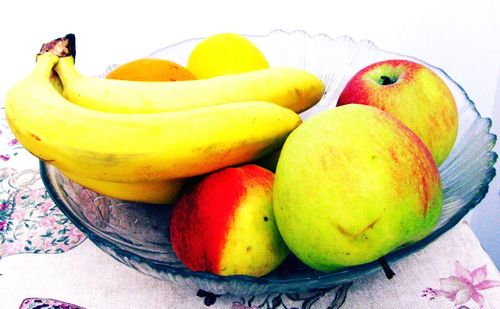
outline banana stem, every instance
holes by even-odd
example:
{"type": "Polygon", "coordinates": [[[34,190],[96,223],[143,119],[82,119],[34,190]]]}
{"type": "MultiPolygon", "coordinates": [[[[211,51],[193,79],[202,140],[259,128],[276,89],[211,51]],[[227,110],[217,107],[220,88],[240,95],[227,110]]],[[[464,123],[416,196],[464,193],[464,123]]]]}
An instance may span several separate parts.
{"type": "Polygon", "coordinates": [[[49,52],[59,57],[63,57],[72,56],[75,60],[76,52],[76,38],[74,34],[70,33],[63,37],[58,38],[51,41],[43,44],[40,50],[39,55],[49,52]]]}

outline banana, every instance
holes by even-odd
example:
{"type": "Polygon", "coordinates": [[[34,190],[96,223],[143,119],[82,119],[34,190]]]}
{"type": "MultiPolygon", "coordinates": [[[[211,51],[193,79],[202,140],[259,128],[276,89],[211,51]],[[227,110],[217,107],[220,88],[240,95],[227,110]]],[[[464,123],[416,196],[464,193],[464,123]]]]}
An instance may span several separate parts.
{"type": "Polygon", "coordinates": [[[32,74],[9,89],[5,104],[7,120],[20,143],[34,155],[60,169],[82,177],[106,182],[127,183],[155,182],[197,176],[228,166],[241,164],[254,160],[279,149],[290,132],[302,123],[300,117],[291,110],[269,102],[239,102],[180,111],[139,114],[120,114],[97,111],[76,105],[61,96],[49,81],[50,74],[60,58],[51,53],[40,54],[32,74]]]}
{"type": "Polygon", "coordinates": [[[178,179],[159,181],[129,182],[111,182],[82,177],[80,175],[64,171],[60,171],[63,175],[82,186],[101,194],[117,199],[137,202],[141,202],[153,204],[172,204],[185,181],[184,179],[178,179]]]}
{"type": "MultiPolygon", "coordinates": [[[[161,181],[133,182],[111,182],[86,178],[70,172],[60,171],[68,178],[82,186],[109,197],[128,201],[141,202],[153,204],[172,204],[174,201],[184,182],[184,179],[178,179],[161,181]]],[[[57,74],[52,70],[49,80],[55,89],[61,94],[63,90],[62,84],[57,74]]]]}
{"type": "Polygon", "coordinates": [[[81,75],[74,66],[74,60],[72,56],[61,57],[55,69],[62,81],[64,89],[63,95],[71,102],[91,109],[116,113],[152,113],[184,110],[233,102],[250,101],[265,101],[274,103],[290,109],[298,113],[308,109],[320,100],[325,90],[323,82],[314,75],[304,70],[284,67],[269,68],[243,73],[220,76],[207,79],[170,82],[151,82],[116,80],[85,76],[81,75]]]}

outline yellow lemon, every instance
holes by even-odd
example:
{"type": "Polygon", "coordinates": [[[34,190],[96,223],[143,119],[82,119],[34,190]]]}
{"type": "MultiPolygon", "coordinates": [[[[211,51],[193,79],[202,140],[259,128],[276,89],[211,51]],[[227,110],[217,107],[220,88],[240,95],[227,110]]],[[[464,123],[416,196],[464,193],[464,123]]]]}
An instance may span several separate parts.
{"type": "Polygon", "coordinates": [[[241,73],[261,69],[268,68],[269,64],[263,53],[248,39],[241,35],[232,33],[222,33],[207,37],[194,47],[189,57],[187,67],[190,72],[200,79],[229,74],[241,73]]]}

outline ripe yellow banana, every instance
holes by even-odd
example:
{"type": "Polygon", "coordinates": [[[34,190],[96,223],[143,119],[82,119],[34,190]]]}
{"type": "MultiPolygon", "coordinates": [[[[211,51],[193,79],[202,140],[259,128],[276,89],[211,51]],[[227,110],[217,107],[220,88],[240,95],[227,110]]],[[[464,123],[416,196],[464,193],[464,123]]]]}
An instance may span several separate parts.
{"type": "Polygon", "coordinates": [[[293,68],[268,68],[250,72],[220,76],[207,79],[170,82],[151,82],[116,80],[81,75],[74,66],[74,60],[72,56],[61,57],[55,69],[62,81],[64,88],[64,96],[73,103],[96,110],[117,113],[152,113],[184,110],[233,102],[252,101],[267,101],[286,107],[298,113],[310,108],[320,100],[325,89],[323,82],[314,75],[304,70],[293,68]]]}
{"type": "Polygon", "coordinates": [[[32,73],[9,90],[5,106],[7,118],[14,133],[22,145],[36,156],[62,170],[86,178],[109,182],[156,182],[200,175],[228,166],[249,162],[279,149],[290,132],[301,123],[300,117],[289,109],[268,102],[251,102],[231,103],[182,111],[144,114],[121,114],[102,112],[75,105],[61,96],[48,80],[52,71],[59,58],[50,52],[40,55],[32,73]]]}
{"type": "Polygon", "coordinates": [[[184,179],[178,179],[159,181],[129,182],[114,182],[98,180],[82,177],[80,175],[65,171],[61,171],[64,175],[73,181],[95,192],[114,198],[123,200],[156,204],[172,204],[181,188],[184,183],[184,179]]]}
{"type": "MultiPolygon", "coordinates": [[[[93,191],[113,198],[130,201],[154,204],[172,204],[175,200],[184,183],[185,179],[178,179],[159,181],[129,182],[112,182],[82,177],[79,175],[64,171],[60,171],[67,177],[73,181],[93,191]]],[[[53,87],[61,94],[63,90],[62,84],[58,75],[52,70],[49,80],[53,87]]]]}

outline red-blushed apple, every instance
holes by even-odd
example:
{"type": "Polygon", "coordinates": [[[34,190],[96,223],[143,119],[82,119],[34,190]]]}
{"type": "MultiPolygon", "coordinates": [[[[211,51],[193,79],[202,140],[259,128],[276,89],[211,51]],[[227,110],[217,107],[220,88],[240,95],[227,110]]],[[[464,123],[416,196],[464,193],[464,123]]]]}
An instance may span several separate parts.
{"type": "Polygon", "coordinates": [[[413,131],[388,113],[371,106],[352,104],[325,111],[311,117],[289,135],[282,149],[275,175],[273,206],[278,228],[289,249],[305,264],[320,271],[328,271],[375,261],[400,246],[423,238],[432,230],[438,221],[442,206],[442,188],[438,169],[428,149],[413,131]]]}
{"type": "Polygon", "coordinates": [[[455,142],[458,129],[458,117],[457,108],[454,97],[447,85],[436,73],[424,65],[408,60],[393,59],[381,61],[367,66],[354,75],[344,88],[338,100],[337,106],[354,103],[375,106],[391,114],[404,123],[420,137],[429,149],[438,166],[442,164],[449,154],[455,142]]]}
{"type": "Polygon", "coordinates": [[[254,164],[248,164],[237,167],[230,167],[209,174],[183,192],[173,207],[170,228],[170,236],[173,249],[180,261],[189,269],[195,271],[205,271],[222,275],[246,275],[260,277],[272,271],[281,264],[289,252],[278,231],[274,217],[272,202],[272,194],[274,179],[274,174],[268,170],[254,164]]]}

